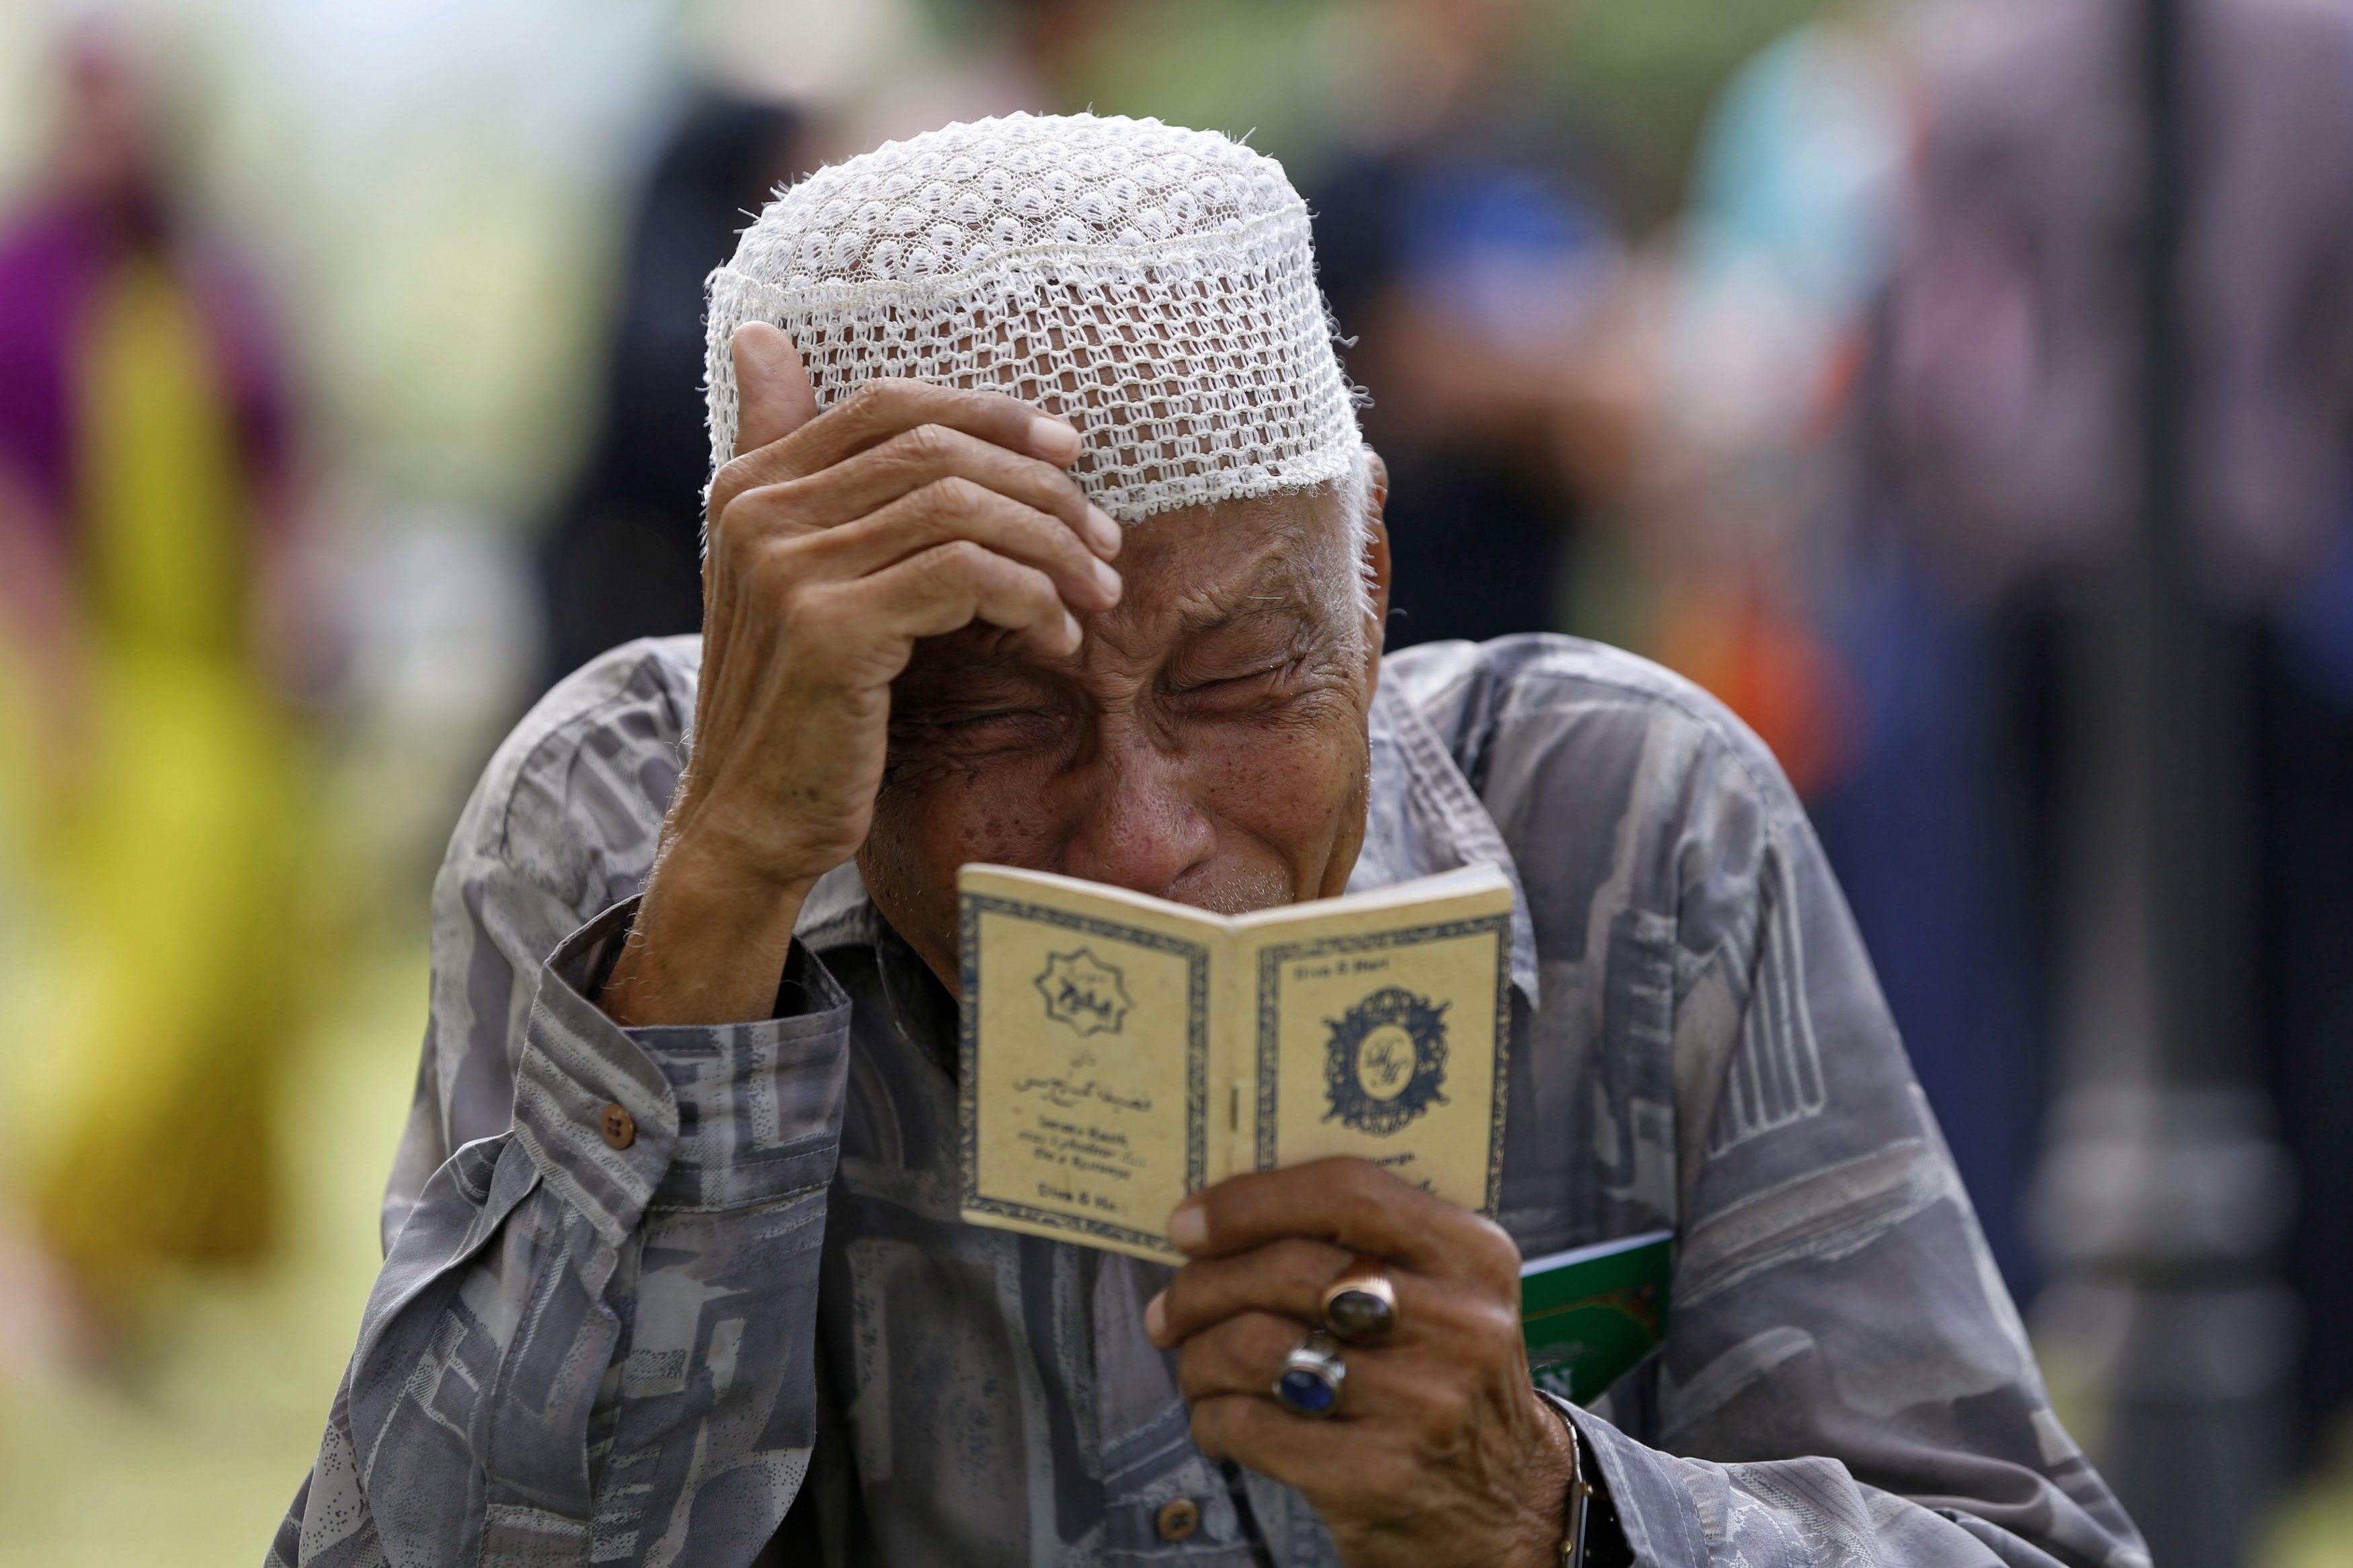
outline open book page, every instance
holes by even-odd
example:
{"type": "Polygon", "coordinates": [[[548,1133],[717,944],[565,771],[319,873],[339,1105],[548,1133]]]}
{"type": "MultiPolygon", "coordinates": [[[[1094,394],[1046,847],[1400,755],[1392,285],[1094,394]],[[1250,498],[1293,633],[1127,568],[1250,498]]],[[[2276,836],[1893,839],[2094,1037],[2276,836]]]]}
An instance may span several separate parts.
{"type": "Polygon", "coordinates": [[[1499,1167],[1508,1023],[1509,883],[1495,868],[1479,868],[1366,894],[1228,918],[1071,878],[974,865],[961,870],[963,1050],[959,1105],[966,1220],[1174,1261],[1162,1227],[1184,1195],[1230,1174],[1341,1153],[1368,1158],[1453,1202],[1493,1211],[1499,1167]]]}
{"type": "Polygon", "coordinates": [[[1214,1179],[1209,1160],[1212,950],[1229,940],[1219,920],[1162,901],[1071,879],[968,866],[961,874],[964,1034],[960,1114],[965,1181],[964,1216],[978,1223],[1075,1240],[1163,1260],[1182,1260],[1163,1236],[1166,1215],[1185,1195],[1214,1179]]]}
{"type": "Polygon", "coordinates": [[[1290,907],[1238,920],[1238,966],[1249,984],[1251,1137],[1236,1167],[1270,1169],[1341,1154],[1367,1160],[1451,1202],[1493,1214],[1498,1195],[1509,1030],[1510,888],[1499,869],[1482,866],[1356,898],[1290,907]]]}

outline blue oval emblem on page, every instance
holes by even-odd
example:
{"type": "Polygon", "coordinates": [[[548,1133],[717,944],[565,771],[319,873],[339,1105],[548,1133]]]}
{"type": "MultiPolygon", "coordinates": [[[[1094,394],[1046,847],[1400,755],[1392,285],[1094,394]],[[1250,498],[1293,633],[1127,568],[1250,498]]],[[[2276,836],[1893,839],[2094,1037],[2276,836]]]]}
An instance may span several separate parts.
{"type": "Polygon", "coordinates": [[[1328,1110],[1324,1121],[1337,1119],[1354,1130],[1378,1137],[1392,1134],[1419,1116],[1433,1103],[1446,1103],[1441,1092],[1447,1053],[1443,1015],[1447,1005],[1392,985],[1371,993],[1337,1020],[1325,1020],[1331,1031],[1326,1067],[1328,1110]]]}

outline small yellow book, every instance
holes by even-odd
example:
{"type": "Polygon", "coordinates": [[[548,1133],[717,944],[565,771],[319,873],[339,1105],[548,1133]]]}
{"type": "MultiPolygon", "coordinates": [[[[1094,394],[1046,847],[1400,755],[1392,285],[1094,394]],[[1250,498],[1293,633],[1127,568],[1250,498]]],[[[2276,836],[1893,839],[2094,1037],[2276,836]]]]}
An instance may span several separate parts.
{"type": "Polygon", "coordinates": [[[1177,1262],[1164,1223],[1182,1197],[1232,1174],[1344,1154],[1366,1159],[1447,1200],[1492,1215],[1498,1196],[1509,1040],[1510,882],[1495,866],[1476,866],[1356,895],[1228,917],[1068,877],[976,864],[960,870],[962,1211],[966,1221],[1177,1262]]]}

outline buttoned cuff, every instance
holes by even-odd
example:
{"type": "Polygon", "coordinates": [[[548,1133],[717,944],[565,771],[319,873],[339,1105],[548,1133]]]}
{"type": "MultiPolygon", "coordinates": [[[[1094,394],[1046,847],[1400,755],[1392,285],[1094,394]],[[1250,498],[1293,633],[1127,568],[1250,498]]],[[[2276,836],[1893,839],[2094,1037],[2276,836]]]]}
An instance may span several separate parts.
{"type": "Polygon", "coordinates": [[[580,1210],[608,1242],[617,1247],[650,1207],[730,1208],[757,1204],[829,1182],[838,1152],[849,1035],[850,1000],[820,962],[797,941],[790,950],[774,1018],[732,1025],[623,1029],[594,1003],[629,931],[638,906],[633,898],[605,911],[561,944],[543,967],[516,1074],[515,1133],[530,1149],[544,1180],[580,1210]]]}

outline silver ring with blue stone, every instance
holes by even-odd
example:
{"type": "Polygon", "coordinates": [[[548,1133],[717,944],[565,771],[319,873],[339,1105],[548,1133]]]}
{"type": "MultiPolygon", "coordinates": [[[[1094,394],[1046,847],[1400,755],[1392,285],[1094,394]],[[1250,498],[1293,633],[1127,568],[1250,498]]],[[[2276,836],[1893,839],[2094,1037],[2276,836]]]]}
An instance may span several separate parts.
{"type": "Polygon", "coordinates": [[[1286,1357],[1272,1386],[1273,1396],[1287,1409],[1304,1417],[1327,1418],[1336,1413],[1347,1371],[1336,1340],[1321,1329],[1311,1331],[1286,1357]]]}

